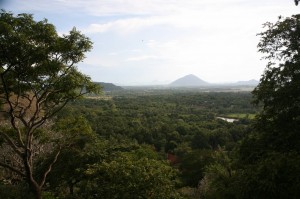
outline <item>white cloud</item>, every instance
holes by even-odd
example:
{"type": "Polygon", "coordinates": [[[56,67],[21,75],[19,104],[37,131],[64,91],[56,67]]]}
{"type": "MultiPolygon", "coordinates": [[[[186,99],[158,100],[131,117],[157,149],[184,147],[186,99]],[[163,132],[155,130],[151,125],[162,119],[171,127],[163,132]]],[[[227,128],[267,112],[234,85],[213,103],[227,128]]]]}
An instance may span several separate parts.
{"type": "Polygon", "coordinates": [[[133,18],[125,19],[121,19],[113,21],[110,21],[106,23],[98,24],[91,24],[87,29],[83,30],[83,32],[88,33],[101,33],[109,31],[113,31],[121,33],[129,33],[141,30],[142,28],[149,27],[157,25],[167,24],[168,22],[167,20],[159,17],[155,17],[139,18],[135,17],[133,18]]]}
{"type": "MultiPolygon", "coordinates": [[[[283,10],[289,6],[280,2],[275,5],[274,1],[268,0],[263,2],[251,0],[252,4],[245,0],[227,0],[229,1],[217,0],[213,1],[209,0],[191,0],[187,1],[179,0],[167,0],[163,1],[153,0],[132,0],[128,1],[114,0],[97,2],[99,1],[88,0],[82,7],[86,9],[88,13],[98,15],[114,15],[120,17],[114,17],[104,22],[91,24],[83,31],[87,33],[102,33],[110,31],[122,34],[126,34],[140,31],[146,28],[163,25],[173,27],[179,29],[188,29],[196,31],[224,31],[224,29],[230,29],[235,32],[238,28],[258,27],[267,20],[271,20],[278,15],[286,13],[274,12],[275,15],[268,12],[277,9],[283,10]]],[[[78,0],[82,5],[82,1],[78,0]]]]}
{"type": "MultiPolygon", "coordinates": [[[[281,0],[251,0],[253,1],[245,0],[202,0],[137,0],[54,0],[47,3],[49,7],[53,6],[68,9],[80,8],[82,10],[91,15],[101,16],[114,15],[154,15],[164,15],[185,13],[187,11],[197,11],[206,9],[206,10],[223,8],[238,7],[251,7],[268,6],[270,7],[278,5],[279,6],[288,5],[281,0]]],[[[36,5],[45,8],[45,7],[40,5],[46,5],[42,1],[36,0],[29,0],[28,2],[35,2],[36,5]]],[[[293,2],[289,3],[293,5],[293,2]]]]}
{"type": "Polygon", "coordinates": [[[158,59],[158,57],[153,55],[141,55],[143,56],[131,57],[127,59],[125,60],[127,61],[143,61],[151,59],[158,59]]]}

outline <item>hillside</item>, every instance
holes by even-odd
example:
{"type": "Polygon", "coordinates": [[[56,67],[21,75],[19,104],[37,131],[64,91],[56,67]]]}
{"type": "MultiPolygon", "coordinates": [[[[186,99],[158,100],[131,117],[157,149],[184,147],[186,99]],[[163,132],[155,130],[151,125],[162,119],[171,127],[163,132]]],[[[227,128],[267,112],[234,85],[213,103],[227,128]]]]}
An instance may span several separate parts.
{"type": "Polygon", "coordinates": [[[97,82],[95,82],[95,83],[100,85],[101,86],[103,91],[120,91],[125,89],[119,86],[117,86],[111,83],[97,82]]]}

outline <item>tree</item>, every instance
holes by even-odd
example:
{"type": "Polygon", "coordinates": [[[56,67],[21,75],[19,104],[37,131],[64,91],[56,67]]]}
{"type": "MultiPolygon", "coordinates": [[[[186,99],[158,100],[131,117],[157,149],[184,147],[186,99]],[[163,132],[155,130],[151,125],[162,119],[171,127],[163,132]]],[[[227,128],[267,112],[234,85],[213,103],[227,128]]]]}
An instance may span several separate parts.
{"type": "MultiPolygon", "coordinates": [[[[50,24],[46,19],[41,21],[34,21],[33,16],[28,14],[20,14],[15,16],[11,13],[1,10],[0,15],[0,100],[2,127],[0,134],[1,143],[10,149],[13,154],[17,157],[20,164],[16,165],[10,162],[0,160],[0,166],[13,172],[25,179],[36,198],[41,198],[42,193],[42,189],[46,181],[46,178],[57,160],[63,146],[57,141],[59,137],[55,137],[56,141],[51,143],[47,150],[52,158],[48,163],[46,168],[38,177],[35,172],[36,164],[41,155],[43,150],[39,141],[43,133],[46,135],[45,128],[48,124],[49,119],[53,118],[67,103],[82,96],[88,92],[98,92],[98,87],[92,83],[89,77],[79,72],[75,65],[84,59],[84,54],[90,50],[92,46],[92,42],[86,37],[74,28],[70,32],[68,35],[59,36],[55,29],[54,25],[50,24]],[[42,127],[44,131],[39,131],[42,127]]],[[[49,132],[48,137],[53,135],[49,132]]]]}
{"type": "Polygon", "coordinates": [[[262,104],[263,108],[256,123],[256,129],[261,131],[268,132],[270,136],[275,136],[276,142],[275,148],[282,151],[293,149],[299,151],[300,151],[300,147],[299,142],[300,134],[298,133],[300,129],[300,94],[299,96],[300,84],[300,15],[296,15],[285,19],[279,18],[279,21],[274,24],[272,23],[266,23],[265,26],[267,30],[259,35],[261,36],[261,40],[258,46],[260,52],[268,54],[265,59],[269,60],[267,67],[258,85],[253,92],[256,104],[262,104]]]}
{"type": "Polygon", "coordinates": [[[253,126],[254,130],[248,138],[243,141],[239,149],[239,158],[238,162],[241,170],[238,175],[239,179],[240,188],[238,189],[240,193],[238,198],[299,198],[300,194],[300,108],[300,15],[296,15],[286,18],[279,17],[277,23],[265,23],[267,30],[259,34],[261,39],[258,45],[259,51],[266,54],[265,58],[269,61],[264,73],[261,78],[260,82],[253,92],[256,104],[261,104],[263,109],[257,117],[253,126]]]}

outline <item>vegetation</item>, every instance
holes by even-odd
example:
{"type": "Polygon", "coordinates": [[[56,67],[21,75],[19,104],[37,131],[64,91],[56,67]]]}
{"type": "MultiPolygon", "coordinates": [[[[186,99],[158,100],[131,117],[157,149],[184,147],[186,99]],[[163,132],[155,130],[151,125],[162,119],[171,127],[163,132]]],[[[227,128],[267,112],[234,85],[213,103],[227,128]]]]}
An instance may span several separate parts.
{"type": "Polygon", "coordinates": [[[241,119],[246,118],[250,119],[254,119],[256,115],[252,113],[253,114],[239,113],[230,113],[232,114],[227,114],[226,117],[230,118],[241,119]]]}

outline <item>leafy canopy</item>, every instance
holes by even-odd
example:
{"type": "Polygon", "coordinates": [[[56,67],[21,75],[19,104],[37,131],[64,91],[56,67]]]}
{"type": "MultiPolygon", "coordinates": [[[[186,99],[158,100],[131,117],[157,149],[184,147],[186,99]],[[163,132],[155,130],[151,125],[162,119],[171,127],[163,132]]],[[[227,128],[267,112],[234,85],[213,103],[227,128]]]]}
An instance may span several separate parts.
{"type": "Polygon", "coordinates": [[[33,20],[33,16],[28,14],[20,14],[14,17],[12,13],[8,13],[2,10],[0,14],[0,75],[1,79],[0,90],[0,96],[6,95],[6,97],[2,97],[2,101],[9,101],[9,97],[15,94],[24,98],[29,98],[30,94],[35,96],[42,104],[42,109],[47,110],[44,116],[49,116],[57,110],[51,110],[48,108],[55,108],[55,105],[68,101],[77,97],[81,94],[88,91],[96,91],[95,85],[91,82],[89,77],[79,72],[75,65],[84,59],[84,54],[92,48],[92,42],[78,31],[74,27],[68,35],[59,36],[55,29],[54,25],[50,24],[46,19],[42,21],[37,22],[33,20]]]}

